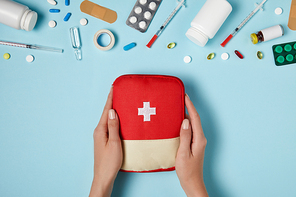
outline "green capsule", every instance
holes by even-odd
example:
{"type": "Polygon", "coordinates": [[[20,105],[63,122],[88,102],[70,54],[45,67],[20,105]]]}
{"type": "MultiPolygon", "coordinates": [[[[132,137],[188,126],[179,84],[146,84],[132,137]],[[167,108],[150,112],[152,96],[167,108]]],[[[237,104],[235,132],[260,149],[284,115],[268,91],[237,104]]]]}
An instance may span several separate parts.
{"type": "Polygon", "coordinates": [[[215,53],[210,53],[207,57],[208,60],[210,60],[214,58],[215,57],[215,53]]]}
{"type": "Polygon", "coordinates": [[[169,49],[173,49],[176,45],[176,43],[174,42],[170,43],[167,45],[168,50],[169,49]]]}
{"type": "Polygon", "coordinates": [[[261,60],[262,58],[263,60],[263,53],[260,51],[258,51],[257,54],[257,58],[261,60]]]}

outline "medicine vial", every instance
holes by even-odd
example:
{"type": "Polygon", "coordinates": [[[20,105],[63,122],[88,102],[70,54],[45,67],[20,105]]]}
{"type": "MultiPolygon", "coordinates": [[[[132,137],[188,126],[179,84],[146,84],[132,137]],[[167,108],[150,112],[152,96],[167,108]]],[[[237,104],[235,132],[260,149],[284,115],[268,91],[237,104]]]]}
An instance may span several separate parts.
{"type": "Polygon", "coordinates": [[[26,6],[15,2],[10,0],[0,0],[0,23],[14,28],[19,30],[20,29],[27,30],[25,31],[30,31],[34,28],[37,21],[37,13],[31,10],[26,6]]]}
{"type": "Polygon", "coordinates": [[[284,30],[282,26],[280,25],[276,25],[262,30],[256,33],[252,33],[251,36],[251,40],[253,44],[257,44],[258,42],[262,42],[274,39],[280,37],[284,35],[284,30]]]}
{"type": "Polygon", "coordinates": [[[231,12],[232,10],[232,6],[225,0],[207,0],[206,2],[195,17],[191,23],[191,26],[186,33],[186,35],[191,41],[200,46],[205,46],[209,39],[212,39],[220,28],[231,12]]]}

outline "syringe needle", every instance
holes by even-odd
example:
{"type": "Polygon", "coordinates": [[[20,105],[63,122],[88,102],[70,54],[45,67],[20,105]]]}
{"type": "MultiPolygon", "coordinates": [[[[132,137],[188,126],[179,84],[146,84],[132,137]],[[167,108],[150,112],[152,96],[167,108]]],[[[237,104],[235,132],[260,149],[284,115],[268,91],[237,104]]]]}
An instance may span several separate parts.
{"type": "Polygon", "coordinates": [[[242,21],[236,29],[235,27],[235,29],[221,44],[222,47],[224,47],[237,33],[248,21],[252,18],[263,5],[267,0],[263,0],[247,17],[243,20],[243,23],[242,21]]]}
{"type": "Polygon", "coordinates": [[[184,4],[185,0],[181,0],[174,10],[173,11],[166,20],[160,28],[155,34],[146,46],[149,48],[150,48],[155,41],[160,35],[161,33],[169,23],[178,11],[182,6],[184,4]]]}

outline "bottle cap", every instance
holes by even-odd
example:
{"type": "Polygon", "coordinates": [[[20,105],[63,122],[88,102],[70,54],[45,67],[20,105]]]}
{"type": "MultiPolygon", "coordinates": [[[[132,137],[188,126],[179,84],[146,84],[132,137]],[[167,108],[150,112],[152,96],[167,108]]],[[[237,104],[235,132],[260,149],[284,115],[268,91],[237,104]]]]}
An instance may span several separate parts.
{"type": "Polygon", "coordinates": [[[250,35],[251,39],[251,40],[253,44],[257,44],[258,43],[258,39],[256,34],[254,33],[253,33],[250,35]]]}
{"type": "Polygon", "coordinates": [[[37,20],[38,16],[36,12],[29,10],[29,11],[26,16],[25,15],[24,21],[22,25],[22,29],[27,30],[25,31],[30,31],[35,27],[37,20]]]}
{"type": "Polygon", "coordinates": [[[186,33],[186,36],[193,42],[198,45],[202,47],[204,47],[208,41],[208,36],[207,36],[203,33],[195,28],[191,27],[191,29],[190,27],[186,33]]]}

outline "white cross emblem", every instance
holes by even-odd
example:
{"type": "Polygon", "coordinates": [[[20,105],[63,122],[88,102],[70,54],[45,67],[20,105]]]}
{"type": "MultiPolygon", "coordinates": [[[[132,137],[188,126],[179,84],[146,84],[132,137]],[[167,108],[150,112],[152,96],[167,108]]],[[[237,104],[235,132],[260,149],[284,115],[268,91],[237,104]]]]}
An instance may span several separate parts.
{"type": "Polygon", "coordinates": [[[144,122],[146,121],[150,121],[150,115],[156,115],[156,108],[150,108],[150,102],[143,102],[143,108],[138,108],[138,115],[143,115],[144,117],[144,122]]]}

